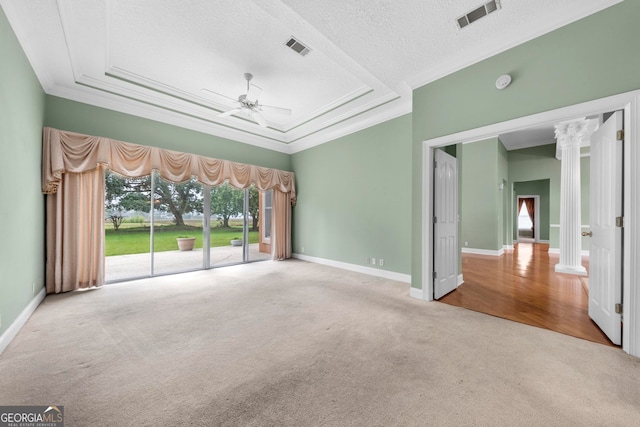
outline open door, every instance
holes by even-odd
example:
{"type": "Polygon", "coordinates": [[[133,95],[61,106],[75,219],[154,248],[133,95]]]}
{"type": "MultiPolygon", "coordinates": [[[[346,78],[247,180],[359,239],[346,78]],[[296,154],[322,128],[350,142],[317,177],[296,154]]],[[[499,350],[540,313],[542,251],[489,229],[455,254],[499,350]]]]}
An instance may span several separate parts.
{"type": "Polygon", "coordinates": [[[582,234],[590,237],[589,303],[588,309],[589,315],[614,344],[621,345],[621,315],[616,312],[616,305],[622,303],[622,231],[621,224],[623,208],[622,203],[622,183],[623,169],[622,155],[623,143],[618,138],[618,131],[623,129],[623,112],[617,111],[591,136],[590,189],[590,231],[582,234]]]}
{"type": "Polygon", "coordinates": [[[459,261],[458,238],[458,202],[458,186],[457,159],[441,150],[435,149],[434,178],[434,298],[438,299],[457,288],[457,278],[459,261]]]}

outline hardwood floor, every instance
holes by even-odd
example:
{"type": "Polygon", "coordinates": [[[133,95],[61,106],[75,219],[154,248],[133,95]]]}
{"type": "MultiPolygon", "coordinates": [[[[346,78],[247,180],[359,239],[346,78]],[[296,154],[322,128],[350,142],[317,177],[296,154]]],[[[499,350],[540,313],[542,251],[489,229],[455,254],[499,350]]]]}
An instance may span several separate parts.
{"type": "MultiPolygon", "coordinates": [[[[558,261],[558,255],[548,254],[548,244],[526,243],[519,243],[514,250],[508,250],[500,257],[469,254],[462,254],[462,268],[464,283],[454,291],[439,300],[444,303],[551,330],[606,345],[614,346],[588,316],[588,278],[565,274],[555,273],[554,266],[558,261]]],[[[588,261],[583,258],[583,264],[588,269],[588,261]]]]}

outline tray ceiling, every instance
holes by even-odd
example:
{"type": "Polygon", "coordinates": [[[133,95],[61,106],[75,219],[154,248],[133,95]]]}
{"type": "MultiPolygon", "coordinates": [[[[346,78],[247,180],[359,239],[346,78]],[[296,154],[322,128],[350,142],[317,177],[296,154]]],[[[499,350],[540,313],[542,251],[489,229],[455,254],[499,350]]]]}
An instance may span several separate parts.
{"type": "Polygon", "coordinates": [[[456,18],[483,4],[476,0],[403,1],[377,0],[254,0],[215,1],[135,0],[0,0],[1,4],[46,93],[160,121],[283,152],[292,153],[410,112],[412,89],[612,5],[622,0],[501,0],[502,8],[461,30],[456,26],[456,18]],[[253,73],[253,83],[262,88],[258,103],[291,109],[290,116],[264,109],[262,115],[268,126],[264,128],[243,112],[223,118],[217,115],[239,106],[235,100],[248,90],[243,74],[253,73]],[[303,57],[284,44],[293,36],[311,50],[303,57]]]}

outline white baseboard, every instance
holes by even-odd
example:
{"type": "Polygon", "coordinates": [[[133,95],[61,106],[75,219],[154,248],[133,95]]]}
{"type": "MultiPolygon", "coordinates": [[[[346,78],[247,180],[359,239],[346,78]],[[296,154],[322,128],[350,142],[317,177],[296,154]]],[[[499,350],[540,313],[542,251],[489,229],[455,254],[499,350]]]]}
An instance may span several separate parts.
{"type": "Polygon", "coordinates": [[[292,256],[293,258],[338,268],[375,276],[406,283],[411,283],[411,275],[404,274],[381,269],[357,265],[321,258],[301,254],[293,253],[292,256]]]}
{"type": "Polygon", "coordinates": [[[464,283],[463,274],[459,274],[457,280],[457,286],[459,286],[464,283]]]}
{"type": "Polygon", "coordinates": [[[544,240],[540,239],[542,240],[538,240],[538,243],[549,244],[550,241],[548,240],[544,240]]]}
{"type": "MultiPolygon", "coordinates": [[[[558,248],[549,248],[547,253],[554,254],[560,255],[560,249],[558,248]]],[[[589,257],[590,253],[590,251],[588,250],[582,250],[581,252],[581,256],[585,257],[589,257]]]]}
{"type": "Polygon", "coordinates": [[[477,249],[473,248],[463,247],[462,249],[462,253],[475,254],[481,255],[498,256],[502,256],[504,253],[504,249],[496,250],[477,249]]]}
{"type": "Polygon", "coordinates": [[[41,291],[37,294],[23,310],[20,314],[0,337],[0,355],[15,337],[42,301],[46,295],[46,289],[43,287],[41,291]]]}
{"type": "Polygon", "coordinates": [[[514,249],[514,245],[503,245],[503,250],[512,250],[514,249]]]}
{"type": "Polygon", "coordinates": [[[410,297],[421,300],[425,300],[424,295],[424,293],[422,289],[418,289],[413,287],[410,287],[410,294],[409,292],[410,297]]]}

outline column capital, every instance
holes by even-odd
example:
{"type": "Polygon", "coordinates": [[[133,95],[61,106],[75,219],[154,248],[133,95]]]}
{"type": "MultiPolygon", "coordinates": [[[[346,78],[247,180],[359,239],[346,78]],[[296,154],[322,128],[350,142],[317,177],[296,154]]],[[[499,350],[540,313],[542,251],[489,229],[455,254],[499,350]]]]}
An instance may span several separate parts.
{"type": "Polygon", "coordinates": [[[561,159],[563,149],[569,147],[577,147],[590,145],[590,136],[598,127],[598,120],[582,118],[580,119],[563,122],[555,125],[555,136],[557,143],[556,158],[561,159]]]}

